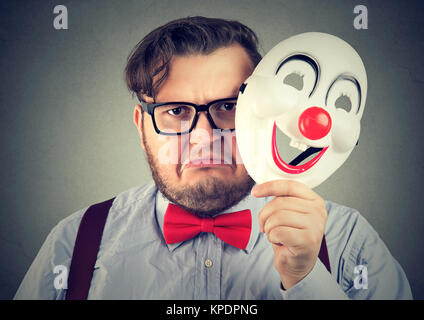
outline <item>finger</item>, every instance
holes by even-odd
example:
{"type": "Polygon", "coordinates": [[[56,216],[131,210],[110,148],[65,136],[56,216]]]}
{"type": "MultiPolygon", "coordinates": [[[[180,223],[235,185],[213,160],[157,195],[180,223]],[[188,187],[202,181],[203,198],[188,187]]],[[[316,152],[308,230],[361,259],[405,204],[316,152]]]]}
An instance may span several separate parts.
{"type": "Polygon", "coordinates": [[[280,209],[285,210],[298,212],[304,214],[309,214],[318,215],[326,219],[327,215],[326,203],[319,195],[316,199],[312,200],[307,200],[299,198],[293,197],[285,196],[283,197],[276,197],[271,201],[273,206],[280,209]]]}
{"type": "Polygon", "coordinates": [[[273,202],[275,199],[266,204],[263,209],[262,209],[258,215],[258,219],[259,227],[261,232],[264,232],[264,225],[266,220],[275,212],[277,207],[273,204],[276,202],[273,202]]]}
{"type": "Polygon", "coordinates": [[[314,212],[316,209],[316,205],[314,201],[302,199],[300,198],[288,196],[279,196],[281,197],[276,197],[267,204],[271,204],[274,207],[282,210],[295,211],[300,213],[307,214],[314,212]]]}
{"type": "Polygon", "coordinates": [[[279,245],[283,245],[289,247],[297,247],[302,244],[302,240],[304,236],[305,230],[298,229],[285,226],[279,226],[270,230],[267,236],[268,240],[273,244],[279,245]]]}
{"type": "Polygon", "coordinates": [[[271,230],[276,227],[280,226],[284,226],[299,229],[307,229],[310,225],[310,217],[300,213],[290,211],[280,210],[275,212],[266,220],[263,228],[266,235],[271,230]]]}
{"type": "Polygon", "coordinates": [[[303,183],[293,180],[274,180],[257,185],[252,188],[251,194],[256,197],[281,196],[289,196],[296,197],[308,200],[312,200],[317,199],[318,195],[303,183]]]}
{"type": "Polygon", "coordinates": [[[279,210],[295,211],[300,213],[305,214],[311,213],[315,211],[314,204],[312,201],[291,197],[275,197],[273,200],[269,201],[261,211],[258,216],[258,220],[261,232],[263,232],[263,227],[265,222],[274,211],[279,210]]]}
{"type": "Polygon", "coordinates": [[[300,230],[304,231],[303,236],[306,236],[302,239],[298,238],[303,242],[313,242],[318,241],[316,237],[324,235],[326,223],[318,217],[310,215],[306,215],[295,212],[284,211],[282,212],[277,212],[273,214],[267,219],[263,228],[263,232],[268,236],[273,229],[282,226],[300,230]]]}

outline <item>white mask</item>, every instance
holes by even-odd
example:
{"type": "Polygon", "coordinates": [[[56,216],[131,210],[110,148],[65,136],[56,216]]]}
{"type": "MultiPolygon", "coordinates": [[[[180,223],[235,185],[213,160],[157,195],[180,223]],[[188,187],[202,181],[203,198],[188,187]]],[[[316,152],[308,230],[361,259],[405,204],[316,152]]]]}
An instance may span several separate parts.
{"type": "Polygon", "coordinates": [[[245,167],[252,178],[258,183],[279,179],[297,180],[306,184],[311,188],[316,187],[324,181],[344,163],[357,143],[360,132],[360,121],[364,110],[367,91],[367,81],[365,68],[359,55],[349,44],[337,37],[323,33],[310,32],[297,35],[280,42],[262,59],[252,74],[240,88],[236,112],[236,134],[238,148],[245,167]],[[297,148],[298,157],[296,161],[303,157],[309,152],[316,152],[302,163],[290,165],[292,159],[284,159],[284,152],[291,147],[297,148]],[[282,148],[277,149],[276,134],[285,134],[291,142],[282,148]]]}

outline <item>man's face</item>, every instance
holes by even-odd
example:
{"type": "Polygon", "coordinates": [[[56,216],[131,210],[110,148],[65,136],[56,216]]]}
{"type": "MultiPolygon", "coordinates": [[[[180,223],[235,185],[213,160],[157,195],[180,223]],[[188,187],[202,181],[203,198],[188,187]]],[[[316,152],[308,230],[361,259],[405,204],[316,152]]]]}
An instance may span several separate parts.
{"type": "MultiPolygon", "coordinates": [[[[142,114],[141,106],[137,105],[134,111],[134,121],[140,134],[142,147],[146,152],[153,177],[159,189],[168,199],[186,209],[200,215],[213,215],[236,204],[248,194],[254,183],[248,174],[238,155],[235,134],[229,135],[225,138],[212,129],[205,112],[200,112],[196,126],[190,134],[178,136],[166,136],[157,134],[153,126],[151,115],[146,113],[142,114]]],[[[194,103],[200,105],[214,100],[232,97],[237,97],[239,87],[253,71],[254,67],[246,51],[239,45],[233,45],[228,47],[219,49],[208,55],[201,55],[175,56],[171,61],[168,76],[161,86],[156,98],[156,103],[181,101],[194,103]]]]}

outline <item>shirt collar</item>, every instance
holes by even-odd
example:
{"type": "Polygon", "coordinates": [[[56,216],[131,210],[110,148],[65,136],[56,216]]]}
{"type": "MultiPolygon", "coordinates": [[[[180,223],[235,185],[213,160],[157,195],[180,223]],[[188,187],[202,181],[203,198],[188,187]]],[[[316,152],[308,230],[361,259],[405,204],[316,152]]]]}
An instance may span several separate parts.
{"type": "MultiPolygon", "coordinates": [[[[266,203],[266,198],[256,198],[250,195],[249,195],[241,201],[236,205],[218,214],[224,214],[226,213],[239,211],[247,209],[251,210],[252,220],[252,227],[249,241],[246,247],[243,251],[249,254],[253,248],[257,240],[259,234],[258,215],[266,203]]],[[[167,207],[170,202],[162,193],[158,190],[156,197],[155,206],[155,210],[156,216],[160,229],[163,235],[163,227],[164,217],[167,207]]],[[[172,252],[183,243],[179,242],[180,243],[166,244],[168,249],[172,252]]]]}

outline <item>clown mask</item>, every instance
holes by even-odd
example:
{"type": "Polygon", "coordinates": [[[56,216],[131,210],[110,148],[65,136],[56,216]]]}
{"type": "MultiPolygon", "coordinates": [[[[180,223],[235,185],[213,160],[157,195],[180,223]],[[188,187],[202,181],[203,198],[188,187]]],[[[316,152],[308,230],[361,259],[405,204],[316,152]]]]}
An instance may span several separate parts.
{"type": "Polygon", "coordinates": [[[301,181],[313,189],[324,181],[344,163],[357,143],[360,132],[360,121],[364,110],[367,91],[367,81],[365,68],[359,55],[349,44],[337,37],[328,34],[311,32],[297,35],[281,42],[264,57],[251,75],[240,88],[236,112],[236,133],[238,148],[245,167],[253,179],[258,183],[279,179],[287,179],[301,181]],[[277,145],[277,139],[283,135],[287,141],[277,145]]]}

